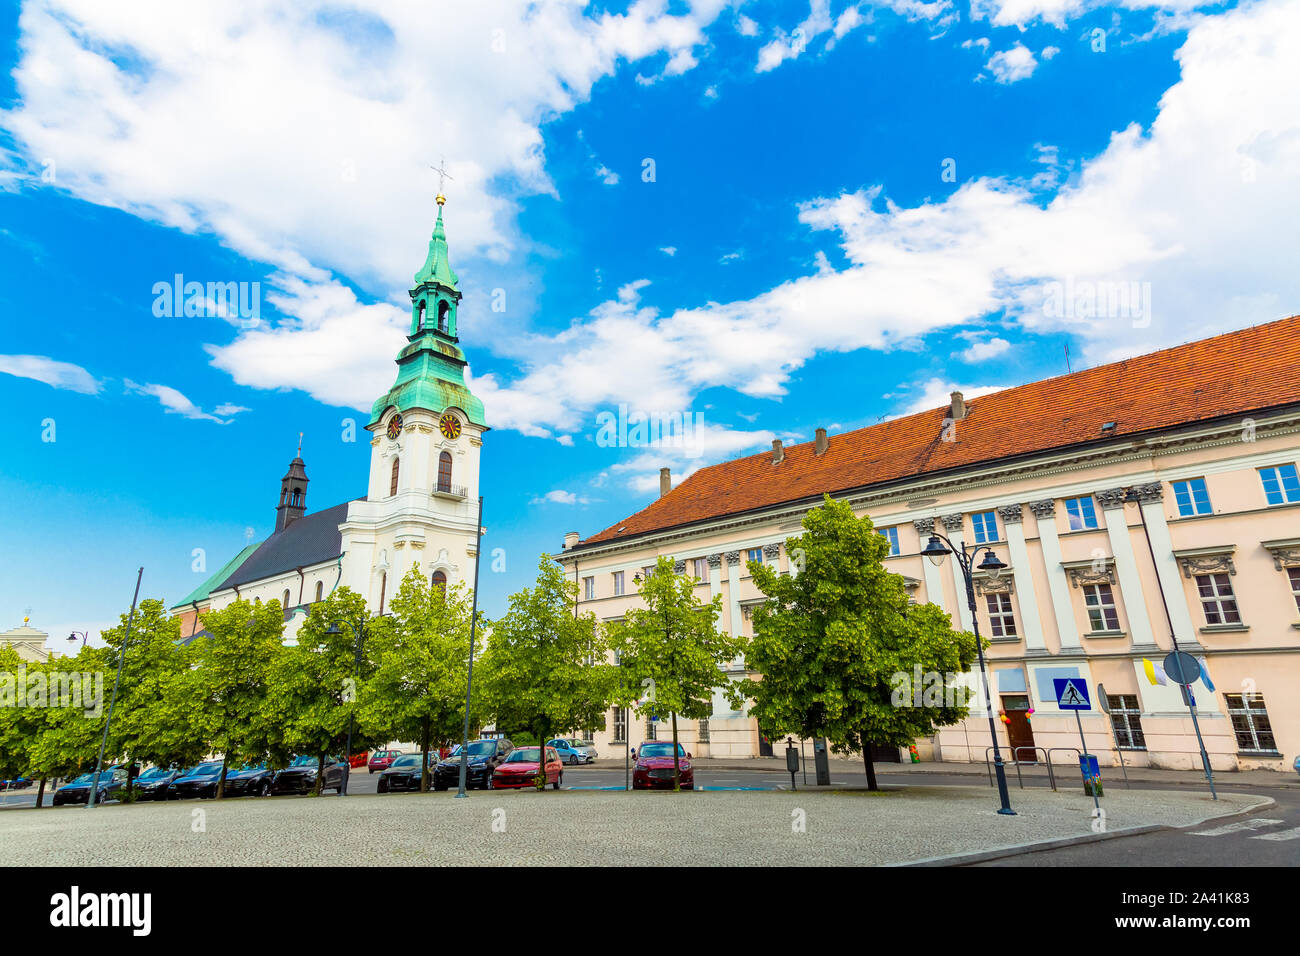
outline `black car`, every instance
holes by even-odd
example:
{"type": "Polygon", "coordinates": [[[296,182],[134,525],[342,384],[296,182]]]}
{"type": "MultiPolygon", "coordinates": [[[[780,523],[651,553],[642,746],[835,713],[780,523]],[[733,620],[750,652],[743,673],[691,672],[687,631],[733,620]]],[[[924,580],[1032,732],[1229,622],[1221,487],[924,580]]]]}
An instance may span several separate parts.
{"type": "Polygon", "coordinates": [[[169,792],[171,783],[187,771],[177,768],[165,768],[155,767],[146,771],[134,780],[134,792],[136,801],[153,800],[164,800],[169,798],[169,792]]]}
{"type": "MultiPolygon", "coordinates": [[[[276,773],[272,782],[270,792],[274,794],[294,793],[303,794],[312,792],[315,788],[318,770],[318,757],[304,755],[295,758],[289,767],[276,773]]],[[[346,765],[340,757],[330,757],[325,760],[324,773],[321,790],[332,789],[337,793],[341,792],[346,765]]]]}
{"type": "Polygon", "coordinates": [[[168,799],[203,798],[215,798],[222,767],[222,761],[209,761],[198,765],[172,781],[167,795],[168,799]]]}
{"type": "MultiPolygon", "coordinates": [[[[419,791],[421,782],[422,754],[404,754],[396,757],[388,768],[380,772],[377,784],[378,793],[405,791],[419,791]]],[[[432,780],[434,767],[430,766],[430,775],[432,780]]]]}
{"type": "MultiPolygon", "coordinates": [[[[53,806],[69,804],[87,804],[94,784],[94,772],[81,775],[68,784],[55,791],[53,798],[53,806]]],[[[125,788],[127,781],[127,770],[120,768],[102,771],[99,778],[96,803],[101,803],[114,798],[118,792],[125,788]]]]}
{"type": "Polygon", "coordinates": [[[264,765],[245,765],[236,770],[228,771],[224,787],[224,796],[264,796],[270,793],[275,773],[264,765]]]}
{"type": "MultiPolygon", "coordinates": [[[[468,746],[467,755],[466,788],[492,789],[492,776],[496,769],[514,749],[513,743],[506,738],[473,740],[468,746]]],[[[440,761],[434,769],[433,780],[435,790],[443,791],[451,787],[459,787],[459,778],[462,748],[458,745],[447,759],[440,761]]]]}

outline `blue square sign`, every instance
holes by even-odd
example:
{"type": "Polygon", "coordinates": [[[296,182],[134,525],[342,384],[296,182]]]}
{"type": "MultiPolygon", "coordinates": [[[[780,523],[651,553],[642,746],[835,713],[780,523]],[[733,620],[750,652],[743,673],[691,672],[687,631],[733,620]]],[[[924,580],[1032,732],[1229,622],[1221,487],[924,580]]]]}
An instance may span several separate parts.
{"type": "Polygon", "coordinates": [[[1072,710],[1079,711],[1091,709],[1086,681],[1078,677],[1054,679],[1054,687],[1056,695],[1058,708],[1065,710],[1072,710]]]}

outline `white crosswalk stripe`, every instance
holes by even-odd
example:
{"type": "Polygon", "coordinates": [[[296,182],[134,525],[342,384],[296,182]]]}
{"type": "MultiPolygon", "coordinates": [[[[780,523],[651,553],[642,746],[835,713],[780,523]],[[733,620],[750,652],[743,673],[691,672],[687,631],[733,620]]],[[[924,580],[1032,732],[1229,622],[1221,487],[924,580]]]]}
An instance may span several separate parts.
{"type": "Polygon", "coordinates": [[[1252,839],[1268,840],[1273,841],[1284,841],[1296,839],[1300,839],[1300,827],[1295,827],[1287,830],[1253,836],[1252,839]]]}
{"type": "Polygon", "coordinates": [[[1281,824],[1284,820],[1272,819],[1252,819],[1227,824],[1213,829],[1202,831],[1195,831],[1190,835],[1207,836],[1219,836],[1242,831],[1259,829],[1263,827],[1281,824]]]}

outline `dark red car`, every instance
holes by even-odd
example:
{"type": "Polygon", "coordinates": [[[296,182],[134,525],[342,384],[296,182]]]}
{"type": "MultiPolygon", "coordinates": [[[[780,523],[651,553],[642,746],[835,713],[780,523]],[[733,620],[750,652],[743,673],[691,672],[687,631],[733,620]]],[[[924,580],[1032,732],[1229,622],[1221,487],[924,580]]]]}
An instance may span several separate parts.
{"type": "Polygon", "coordinates": [[[371,774],[388,769],[396,758],[403,755],[401,751],[393,750],[379,750],[373,752],[369,758],[368,769],[371,774]]]}
{"type": "MultiPolygon", "coordinates": [[[[538,774],[539,746],[517,748],[496,768],[492,778],[492,789],[502,789],[533,787],[538,774]]],[[[545,766],[546,782],[558,790],[562,782],[563,765],[555,748],[546,746],[546,762],[545,766]]]]}
{"type": "MultiPolygon", "coordinates": [[[[645,741],[633,753],[635,763],[632,779],[633,789],[672,789],[674,773],[673,743],[669,742],[645,741]]],[[[685,790],[694,790],[694,782],[691,755],[679,743],[677,747],[680,787],[685,790]]]]}

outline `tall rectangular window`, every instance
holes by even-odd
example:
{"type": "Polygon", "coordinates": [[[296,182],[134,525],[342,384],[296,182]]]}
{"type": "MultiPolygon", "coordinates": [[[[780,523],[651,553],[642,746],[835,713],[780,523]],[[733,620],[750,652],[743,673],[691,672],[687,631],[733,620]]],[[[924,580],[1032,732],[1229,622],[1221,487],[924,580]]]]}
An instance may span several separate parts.
{"type": "Polygon", "coordinates": [[[1140,709],[1136,695],[1108,695],[1107,700],[1110,710],[1110,717],[1117,745],[1123,749],[1146,750],[1146,745],[1140,719],[1140,709]]]}
{"type": "Polygon", "coordinates": [[[1294,463],[1258,469],[1269,505],[1300,502],[1300,476],[1294,463]]]}
{"type": "Polygon", "coordinates": [[[626,742],[627,738],[628,718],[628,708],[617,708],[614,710],[613,739],[616,742],[626,742]]]}
{"type": "Polygon", "coordinates": [[[763,553],[761,548],[751,548],[746,551],[746,562],[752,561],[760,563],[763,563],[763,553]]]}
{"type": "Polygon", "coordinates": [[[1097,529],[1098,525],[1094,502],[1091,496],[1069,499],[1064,502],[1070,530],[1097,529]]]}
{"type": "Polygon", "coordinates": [[[1091,627],[1094,632],[1119,630],[1119,622],[1111,586],[1107,582],[1098,584],[1084,585],[1082,589],[1091,627]]]}
{"type": "Polygon", "coordinates": [[[613,595],[619,596],[624,594],[624,571],[612,572],[613,595]]]}
{"type": "Polygon", "coordinates": [[[653,741],[657,739],[656,730],[658,722],[647,717],[645,723],[645,740],[653,741]]]}
{"type": "Polygon", "coordinates": [[[584,600],[595,600],[595,579],[592,575],[583,578],[584,586],[584,600]]]}
{"type": "Polygon", "coordinates": [[[1292,567],[1287,569],[1292,593],[1297,606],[1297,610],[1300,610],[1300,567],[1292,567]]]}
{"type": "Polygon", "coordinates": [[[1185,517],[1208,514],[1212,512],[1207,486],[1204,478],[1195,478],[1187,480],[1171,482],[1180,516],[1185,517]]]}
{"type": "Polygon", "coordinates": [[[995,542],[999,540],[996,518],[996,512],[992,511],[972,514],[972,520],[974,539],[976,544],[995,542]]]}
{"type": "Polygon", "coordinates": [[[657,570],[657,565],[652,565],[650,566],[646,566],[642,568],[642,580],[648,580],[657,570]]]}
{"type": "Polygon", "coordinates": [[[702,581],[707,580],[708,575],[707,566],[707,560],[704,558],[696,558],[692,560],[692,573],[694,578],[698,581],[702,581]]]}
{"type": "Polygon", "coordinates": [[[1241,619],[1229,575],[1225,573],[1196,575],[1196,581],[1201,602],[1205,613],[1207,624],[1213,625],[1224,624],[1241,624],[1241,619]]]}
{"type": "Polygon", "coordinates": [[[888,540],[890,547],[887,556],[896,556],[900,554],[900,546],[897,526],[885,528],[877,529],[878,533],[888,540]]]}
{"type": "Polygon", "coordinates": [[[1225,694],[1228,713],[1232,722],[1239,752],[1276,753],[1277,747],[1262,695],[1261,694],[1225,694]]]}
{"type": "Polygon", "coordinates": [[[986,594],[986,601],[990,619],[990,630],[993,637],[1015,637],[1017,633],[1010,595],[1004,592],[986,594]]]}

